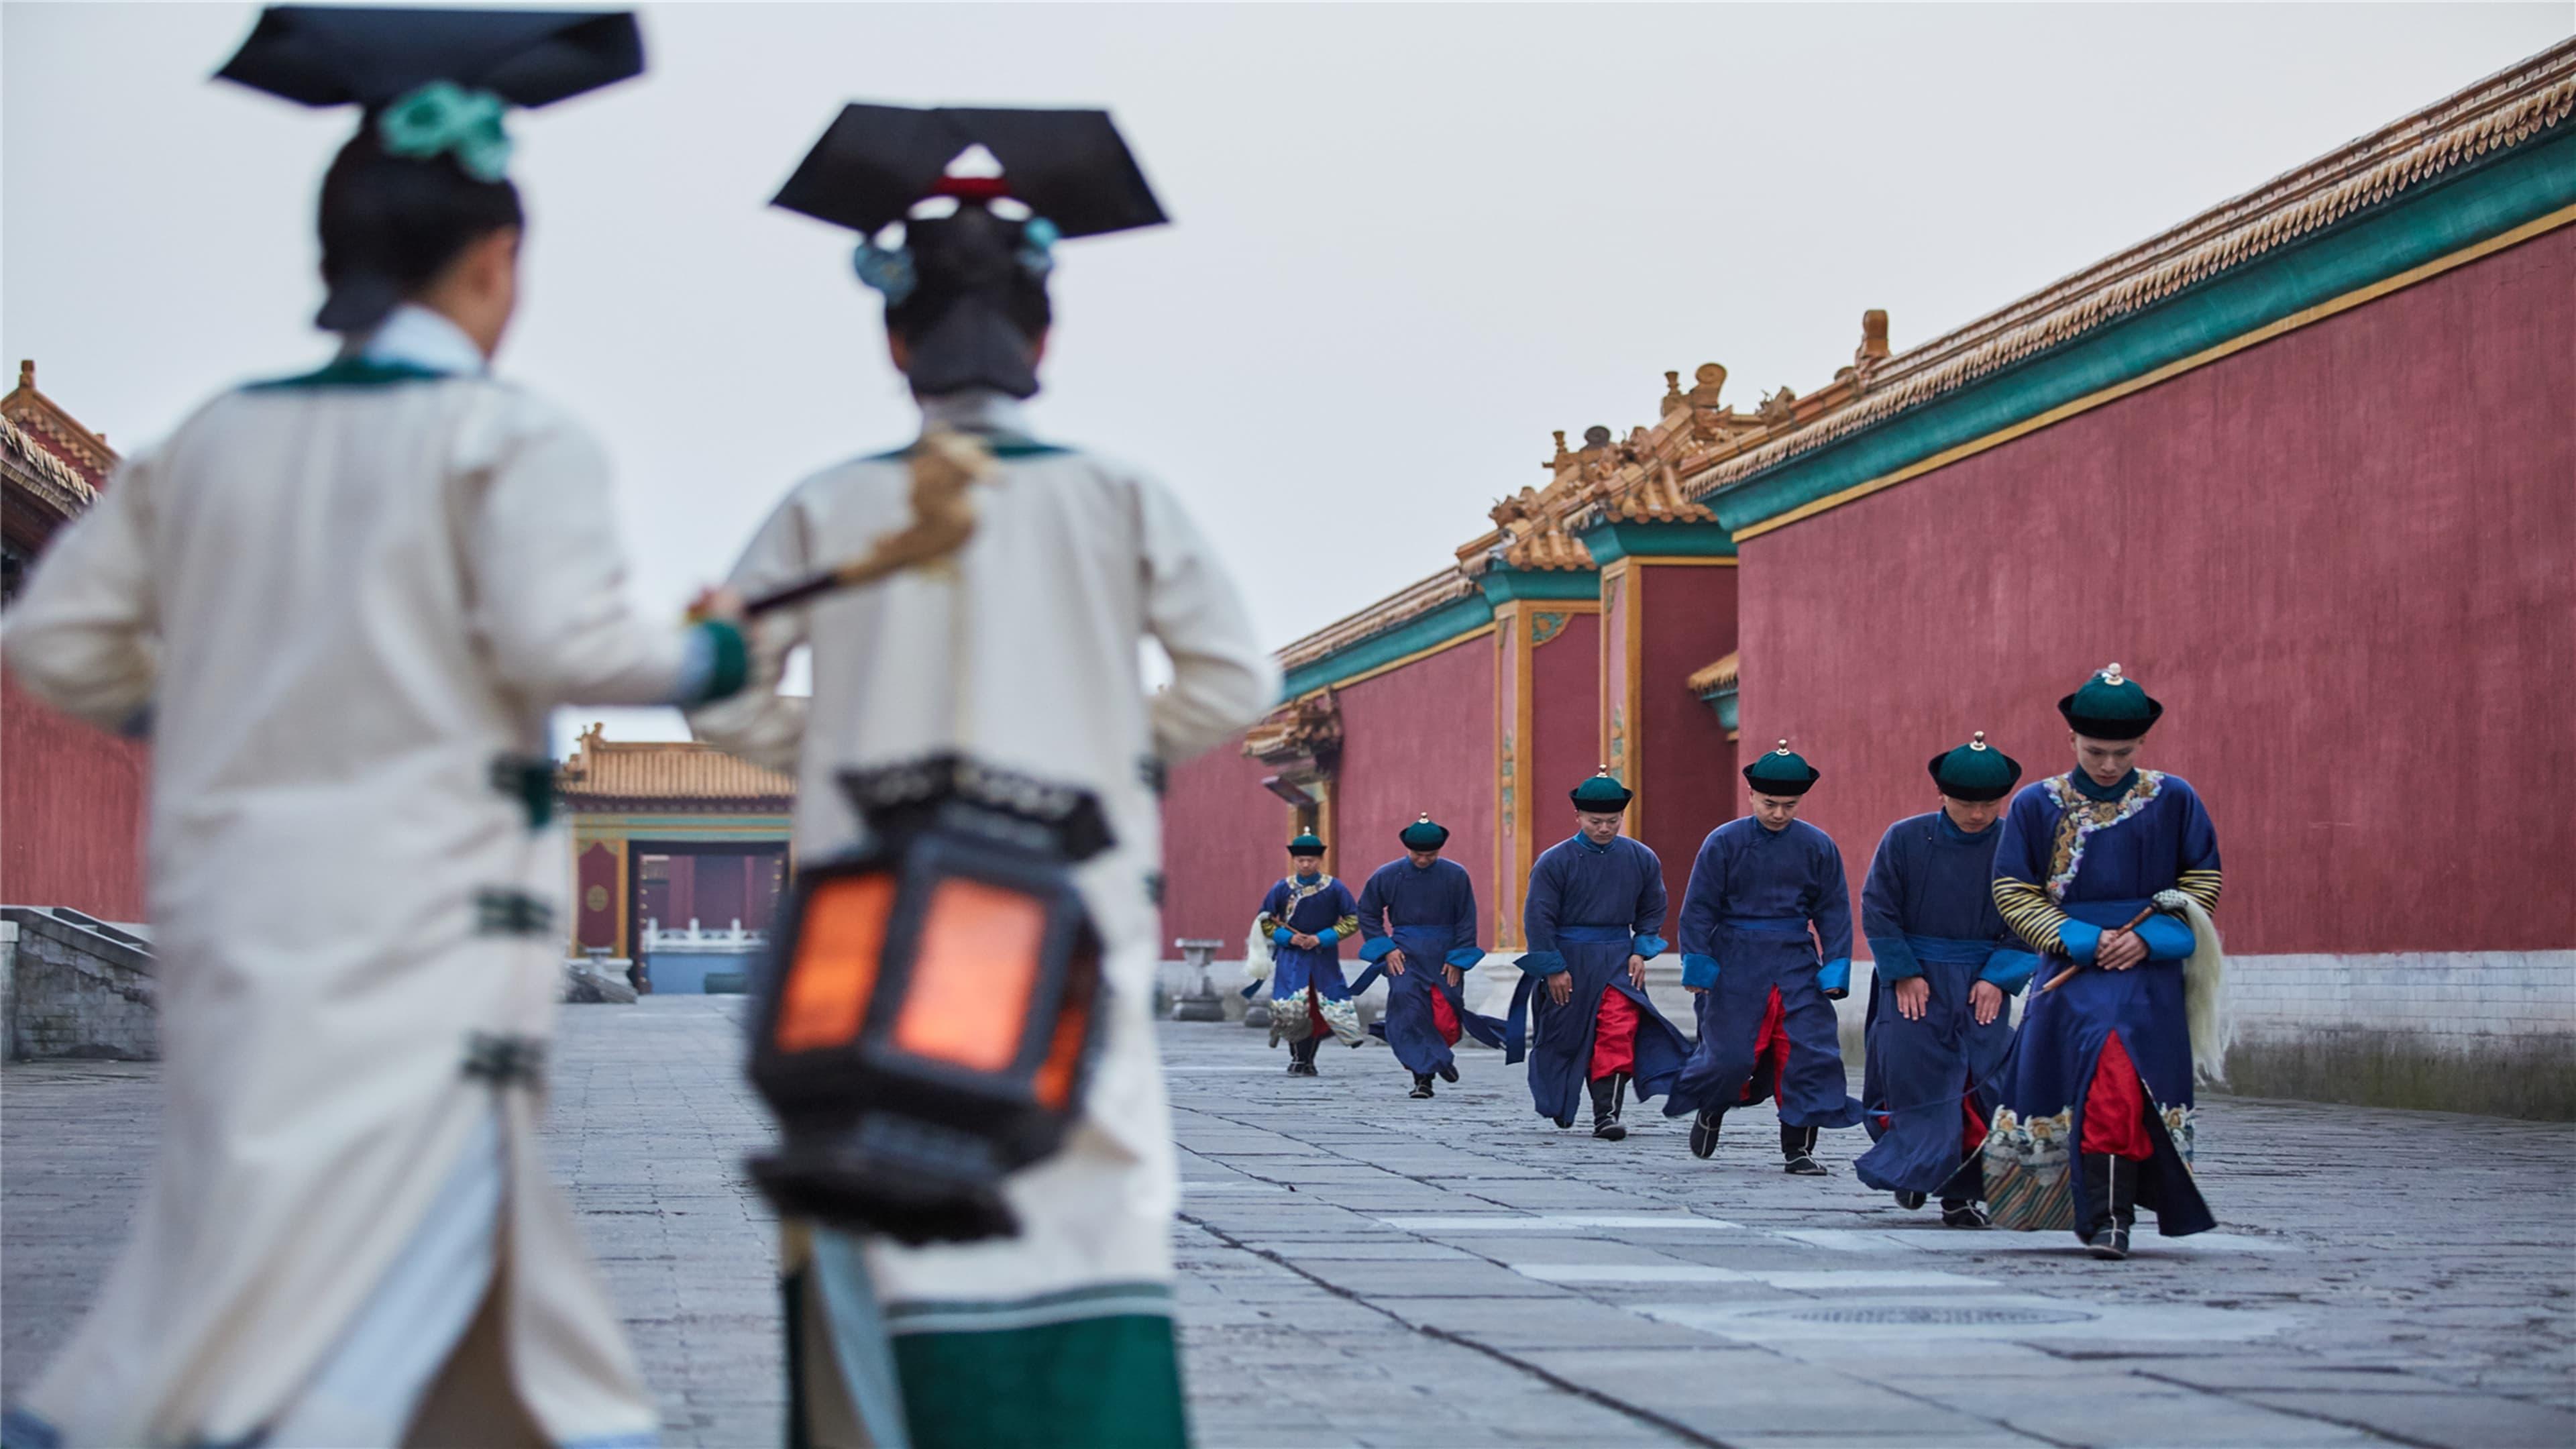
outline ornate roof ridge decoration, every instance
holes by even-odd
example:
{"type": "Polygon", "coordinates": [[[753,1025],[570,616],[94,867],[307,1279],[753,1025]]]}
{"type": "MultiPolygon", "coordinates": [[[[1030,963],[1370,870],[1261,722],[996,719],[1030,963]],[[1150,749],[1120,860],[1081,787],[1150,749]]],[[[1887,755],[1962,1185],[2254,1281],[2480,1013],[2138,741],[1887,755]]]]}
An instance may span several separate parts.
{"type": "Polygon", "coordinates": [[[109,478],[120,458],[102,434],[94,433],[36,388],[34,360],[22,359],[16,388],[0,399],[0,416],[42,439],[42,445],[83,477],[93,488],[109,478]]]}
{"type": "Polygon", "coordinates": [[[1246,732],[1242,751],[1246,756],[1281,769],[1282,776],[1299,780],[1329,778],[1336,767],[1343,734],[1336,693],[1328,687],[1312,696],[1283,705],[1246,732]]]}
{"type": "Polygon", "coordinates": [[[1830,387],[1839,397],[1786,398],[1783,408],[1764,407],[1771,434],[1730,441],[1680,465],[1690,492],[1699,497],[1962,387],[2021,359],[2098,329],[2224,271],[2245,264],[2460,165],[2556,126],[2576,108],[2576,40],[2568,40],[1974,321],[1895,356],[1885,355],[1884,314],[1870,314],[1879,361],[1856,360],[1830,387]]]}
{"type": "Polygon", "coordinates": [[[774,812],[786,809],[797,793],[791,776],[747,762],[700,741],[608,741],[601,722],[581,732],[575,756],[557,768],[557,792],[570,808],[601,809],[635,804],[701,810],[717,805],[746,805],[774,812]]]}
{"type": "Polygon", "coordinates": [[[0,458],[5,458],[10,482],[25,491],[34,502],[66,521],[81,514],[96,500],[98,489],[77,469],[60,458],[37,437],[0,414],[0,458]]]}

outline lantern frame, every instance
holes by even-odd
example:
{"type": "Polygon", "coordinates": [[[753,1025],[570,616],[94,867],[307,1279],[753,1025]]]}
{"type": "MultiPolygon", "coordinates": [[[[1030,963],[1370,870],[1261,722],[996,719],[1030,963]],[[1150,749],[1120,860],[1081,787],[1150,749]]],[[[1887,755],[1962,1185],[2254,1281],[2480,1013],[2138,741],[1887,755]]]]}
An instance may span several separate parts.
{"type": "MultiPolygon", "coordinates": [[[[943,755],[913,764],[845,775],[842,784],[870,825],[870,839],[857,849],[801,870],[758,995],[750,1076],[781,1122],[781,1149],[753,1160],[753,1176],[782,1211],[921,1242],[1011,1235],[1019,1224],[999,1192],[1002,1177],[1058,1151],[1081,1112],[1084,1091],[1103,1031],[1102,942],[1071,874],[1076,852],[1095,853],[1109,843],[1096,798],[943,755]],[[990,1068],[925,1051],[900,1039],[924,983],[925,950],[944,891],[961,883],[1031,902],[1040,915],[1008,1060],[990,1068]],[[833,1041],[789,1048],[780,1040],[811,914],[828,895],[871,877],[890,881],[873,961],[853,1028],[833,1041]]],[[[938,970],[972,969],[952,959],[938,970]]]]}

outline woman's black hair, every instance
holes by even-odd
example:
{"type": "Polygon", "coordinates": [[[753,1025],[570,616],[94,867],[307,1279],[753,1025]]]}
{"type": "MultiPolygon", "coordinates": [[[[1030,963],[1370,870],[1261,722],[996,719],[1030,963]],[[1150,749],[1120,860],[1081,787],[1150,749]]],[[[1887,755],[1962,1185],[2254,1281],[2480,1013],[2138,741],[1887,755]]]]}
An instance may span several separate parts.
{"type": "Polygon", "coordinates": [[[1050,328],[1052,313],[1046,282],[1046,247],[1032,244],[1027,223],[997,215],[978,201],[965,201],[949,216],[906,221],[905,234],[914,283],[908,294],[885,309],[887,331],[905,342],[911,354],[910,380],[917,395],[932,396],[971,387],[989,387],[1025,398],[1037,390],[1030,346],[1050,328]]]}
{"type": "Polygon", "coordinates": [[[427,285],[475,241],[495,231],[525,224],[518,192],[509,180],[486,182],[468,176],[453,157],[403,158],[385,152],[372,115],[357,135],[341,149],[323,180],[319,209],[321,269],[329,293],[316,325],[333,332],[360,333],[373,329],[398,303],[427,285]]]}

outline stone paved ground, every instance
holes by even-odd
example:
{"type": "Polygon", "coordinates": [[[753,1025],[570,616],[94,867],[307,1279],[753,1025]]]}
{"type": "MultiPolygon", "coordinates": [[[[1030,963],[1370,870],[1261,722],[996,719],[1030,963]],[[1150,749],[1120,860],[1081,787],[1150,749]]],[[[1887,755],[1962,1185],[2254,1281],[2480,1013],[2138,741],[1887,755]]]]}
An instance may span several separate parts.
{"type": "MultiPolygon", "coordinates": [[[[1650,1115],[1624,1145],[1556,1131],[1528,1114],[1518,1072],[1483,1051],[1464,1056],[1465,1082],[1415,1103],[1382,1047],[1328,1051],[1321,1080],[1288,1080],[1256,1034],[1231,1026],[1165,1025],[1187,1190],[1178,1236],[1194,1417],[1207,1445],[1698,1444],[1767,1446],[2576,1444],[2576,1258],[2566,1245],[2576,1128],[2222,1098],[2204,1105],[2202,1173],[2227,1230],[2097,1266],[2056,1235],[1945,1232],[1858,1187],[1847,1171],[1859,1134],[1829,1134],[1830,1179],[1786,1178],[1767,1121],[1745,1121],[1710,1165],[1688,1157],[1679,1125],[1650,1115]]],[[[774,1445],[779,1411],[769,1222],[734,1166],[764,1131],[737,1078],[730,1002],[670,997],[566,1012],[550,1144],[664,1404],[670,1443],[774,1445]]],[[[0,1387],[23,1385],[91,1293],[130,1209],[155,1116],[150,1067],[68,1063],[10,1066],[0,1085],[0,1387]]]]}

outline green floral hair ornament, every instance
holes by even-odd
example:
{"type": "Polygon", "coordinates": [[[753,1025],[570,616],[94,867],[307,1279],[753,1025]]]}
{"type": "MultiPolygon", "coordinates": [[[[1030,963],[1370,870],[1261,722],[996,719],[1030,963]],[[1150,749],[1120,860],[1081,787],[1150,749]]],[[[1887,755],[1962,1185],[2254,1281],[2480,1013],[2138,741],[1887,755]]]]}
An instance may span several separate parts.
{"type": "Polygon", "coordinates": [[[505,102],[491,91],[466,89],[444,79],[419,86],[387,106],[378,120],[379,137],[389,155],[422,159],[451,154],[467,175],[487,183],[503,181],[513,146],[502,125],[505,102]]]}

